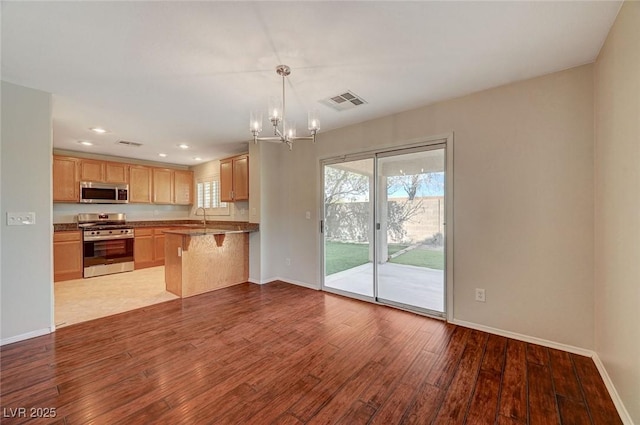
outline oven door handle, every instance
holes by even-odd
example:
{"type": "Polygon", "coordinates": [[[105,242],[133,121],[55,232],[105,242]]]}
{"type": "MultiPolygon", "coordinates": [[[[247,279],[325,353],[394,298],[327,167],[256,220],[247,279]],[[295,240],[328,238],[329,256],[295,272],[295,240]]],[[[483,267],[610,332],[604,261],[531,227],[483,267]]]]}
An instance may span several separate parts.
{"type": "Polygon", "coordinates": [[[116,234],[105,237],[106,236],[84,235],[82,239],[86,242],[106,241],[118,239],[130,239],[134,238],[134,235],[130,234],[116,234]]]}

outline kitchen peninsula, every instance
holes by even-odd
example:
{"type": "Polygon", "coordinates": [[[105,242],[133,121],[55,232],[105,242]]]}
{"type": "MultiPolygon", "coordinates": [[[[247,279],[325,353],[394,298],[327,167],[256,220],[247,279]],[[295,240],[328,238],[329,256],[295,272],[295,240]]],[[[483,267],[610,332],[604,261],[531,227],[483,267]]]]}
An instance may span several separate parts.
{"type": "Polygon", "coordinates": [[[217,225],[213,227],[185,228],[164,231],[165,237],[165,276],[166,290],[183,298],[246,282],[249,274],[249,232],[256,231],[258,225],[234,226],[217,225]]]}

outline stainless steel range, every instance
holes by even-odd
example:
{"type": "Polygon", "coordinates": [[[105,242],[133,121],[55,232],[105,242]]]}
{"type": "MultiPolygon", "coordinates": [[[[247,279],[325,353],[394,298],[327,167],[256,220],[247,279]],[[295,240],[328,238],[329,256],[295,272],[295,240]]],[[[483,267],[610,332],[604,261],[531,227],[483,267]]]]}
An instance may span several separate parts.
{"type": "Polygon", "coordinates": [[[83,229],[83,262],[84,270],[83,274],[85,278],[134,270],[134,230],[131,226],[126,224],[126,216],[122,213],[87,213],[78,215],[78,226],[83,229]]]}

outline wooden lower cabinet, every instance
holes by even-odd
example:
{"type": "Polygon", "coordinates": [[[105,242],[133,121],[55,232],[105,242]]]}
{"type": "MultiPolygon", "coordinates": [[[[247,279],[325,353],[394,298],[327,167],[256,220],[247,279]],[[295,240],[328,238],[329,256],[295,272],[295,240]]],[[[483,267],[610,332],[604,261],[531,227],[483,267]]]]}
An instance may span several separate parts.
{"type": "Polygon", "coordinates": [[[154,228],[154,249],[155,249],[154,253],[156,262],[162,262],[158,265],[164,265],[165,261],[165,236],[164,231],[171,229],[168,227],[164,227],[160,228],[154,228]]]}
{"type": "Polygon", "coordinates": [[[60,281],[83,278],[83,254],[82,235],[80,231],[65,231],[63,232],[55,232],[53,237],[54,279],[55,282],[60,281]]]}
{"type": "Polygon", "coordinates": [[[133,231],[135,232],[134,247],[134,265],[135,269],[140,269],[154,266],[154,251],[153,228],[137,228],[133,231]]]}
{"type": "Polygon", "coordinates": [[[139,228],[135,229],[134,253],[134,265],[135,269],[140,269],[164,265],[165,260],[164,249],[165,237],[163,231],[171,229],[168,227],[164,227],[150,228],[139,228]]]}

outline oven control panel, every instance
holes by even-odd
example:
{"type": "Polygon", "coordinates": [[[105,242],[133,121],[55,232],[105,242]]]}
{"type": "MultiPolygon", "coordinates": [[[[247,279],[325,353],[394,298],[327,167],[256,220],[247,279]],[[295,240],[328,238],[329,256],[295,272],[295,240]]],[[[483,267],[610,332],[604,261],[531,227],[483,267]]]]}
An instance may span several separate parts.
{"type": "Polygon", "coordinates": [[[93,230],[89,230],[85,229],[83,233],[83,237],[85,241],[94,240],[106,240],[110,239],[133,238],[134,236],[134,229],[130,228],[125,229],[111,229],[93,230]]]}

